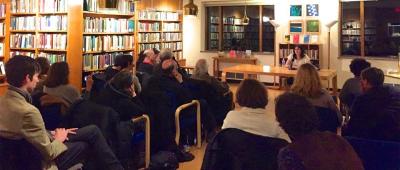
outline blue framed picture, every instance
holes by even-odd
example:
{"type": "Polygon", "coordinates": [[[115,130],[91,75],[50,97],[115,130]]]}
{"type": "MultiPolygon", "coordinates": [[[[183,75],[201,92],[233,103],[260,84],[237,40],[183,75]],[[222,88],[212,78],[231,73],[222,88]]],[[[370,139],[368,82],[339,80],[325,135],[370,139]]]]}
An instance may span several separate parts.
{"type": "Polygon", "coordinates": [[[302,33],[303,31],[303,22],[301,21],[290,21],[289,26],[289,32],[292,33],[302,33]]]}
{"type": "Polygon", "coordinates": [[[290,16],[302,16],[302,5],[291,5],[290,8],[290,16]]]}
{"type": "Polygon", "coordinates": [[[319,16],[319,9],[318,4],[307,4],[306,7],[306,12],[307,10],[306,15],[309,16],[319,16]]]}

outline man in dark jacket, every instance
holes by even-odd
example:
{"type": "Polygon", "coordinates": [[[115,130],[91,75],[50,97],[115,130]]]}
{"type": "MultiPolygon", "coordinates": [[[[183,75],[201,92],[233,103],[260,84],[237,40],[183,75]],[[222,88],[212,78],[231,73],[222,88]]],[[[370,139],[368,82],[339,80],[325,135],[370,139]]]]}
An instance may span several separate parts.
{"type": "Polygon", "coordinates": [[[384,74],[382,70],[372,67],[373,68],[368,68],[362,71],[361,76],[361,86],[363,94],[357,98],[354,102],[350,112],[351,118],[347,128],[345,131],[345,135],[380,140],[400,141],[400,91],[392,87],[386,86],[383,85],[384,79],[384,74]]]}

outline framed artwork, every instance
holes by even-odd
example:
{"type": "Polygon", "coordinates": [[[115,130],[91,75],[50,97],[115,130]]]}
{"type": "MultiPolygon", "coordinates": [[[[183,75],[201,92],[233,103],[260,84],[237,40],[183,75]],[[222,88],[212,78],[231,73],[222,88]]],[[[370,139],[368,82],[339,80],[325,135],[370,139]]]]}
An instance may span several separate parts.
{"type": "Polygon", "coordinates": [[[302,16],[302,5],[291,5],[290,8],[290,16],[302,16]]]}
{"type": "Polygon", "coordinates": [[[307,20],[306,23],[306,32],[309,33],[319,33],[320,31],[320,24],[319,20],[307,20]]]}
{"type": "Polygon", "coordinates": [[[306,7],[306,16],[319,16],[319,9],[318,4],[307,4],[306,7]]]}
{"type": "Polygon", "coordinates": [[[303,22],[301,21],[290,21],[289,24],[289,32],[292,33],[302,33],[303,31],[303,22]]]}

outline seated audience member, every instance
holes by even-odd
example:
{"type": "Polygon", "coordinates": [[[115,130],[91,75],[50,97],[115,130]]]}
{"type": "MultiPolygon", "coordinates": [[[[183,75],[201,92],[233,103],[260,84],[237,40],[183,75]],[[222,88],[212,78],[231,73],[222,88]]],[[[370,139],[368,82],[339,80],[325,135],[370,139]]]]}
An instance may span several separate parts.
{"type": "MultiPolygon", "coordinates": [[[[17,55],[10,59],[5,66],[6,74],[9,87],[4,96],[0,97],[0,137],[13,140],[24,139],[33,145],[41,154],[43,158],[42,163],[43,169],[67,169],[78,163],[83,162],[85,157],[89,158],[93,161],[91,165],[98,165],[98,168],[92,167],[94,169],[102,168],[107,169],[114,169],[118,170],[123,168],[107,144],[99,129],[95,126],[88,126],[78,129],[74,128],[70,129],[59,128],[51,133],[47,133],[39,110],[31,104],[31,97],[29,93],[34,89],[38,81],[38,76],[40,72],[40,67],[31,57],[17,55]]],[[[87,164],[85,169],[91,169],[87,164]]]]}
{"type": "Polygon", "coordinates": [[[228,86],[227,83],[223,83],[214,77],[208,74],[208,65],[205,59],[201,59],[197,61],[194,72],[190,77],[194,80],[201,80],[199,81],[191,81],[201,87],[198,91],[198,97],[203,98],[207,101],[215,115],[216,120],[218,125],[222,125],[223,121],[225,118],[227,113],[232,109],[233,103],[233,95],[228,86]]]}
{"type": "Polygon", "coordinates": [[[364,169],[361,161],[357,154],[349,143],[341,137],[333,133],[327,131],[323,132],[318,131],[318,125],[319,123],[317,114],[311,103],[305,97],[291,93],[286,93],[276,98],[276,117],[279,124],[288,134],[292,141],[289,145],[280,150],[278,157],[279,170],[307,169],[312,170],[334,170],[338,169],[343,170],[360,170],[364,169]]]}
{"type": "Polygon", "coordinates": [[[178,72],[182,75],[184,79],[186,79],[190,77],[186,70],[180,67],[180,66],[178,62],[175,58],[173,53],[171,49],[165,48],[161,50],[159,57],[160,62],[154,66],[154,70],[153,73],[160,75],[162,74],[162,71],[161,64],[163,61],[171,59],[175,61],[177,65],[178,69],[177,67],[178,72]]]}
{"type": "Polygon", "coordinates": [[[291,53],[287,58],[287,62],[286,60],[285,67],[286,67],[290,69],[297,69],[303,64],[307,63],[311,63],[311,61],[310,59],[304,51],[304,49],[303,48],[299,46],[295,46],[294,50],[293,48],[293,53],[291,53]]]}
{"type": "Polygon", "coordinates": [[[100,92],[99,96],[94,100],[96,103],[113,108],[117,112],[120,114],[120,121],[128,121],[136,117],[141,116],[144,112],[143,105],[140,100],[136,96],[136,92],[135,94],[132,72],[126,71],[121,71],[114,76],[106,86],[104,90],[100,92]]]}
{"type": "Polygon", "coordinates": [[[58,62],[53,64],[52,64],[48,72],[48,75],[45,81],[44,80],[44,85],[43,92],[50,95],[63,99],[65,101],[70,105],[79,99],[80,99],[80,94],[78,90],[73,86],[69,83],[69,68],[68,63],[64,62],[58,62]]]}
{"type": "Polygon", "coordinates": [[[392,86],[383,86],[384,80],[384,74],[382,70],[374,67],[365,69],[361,73],[361,84],[362,94],[355,99],[350,111],[350,120],[347,127],[343,133],[346,135],[378,140],[400,141],[400,91],[392,86]]]}
{"type": "Polygon", "coordinates": [[[240,84],[237,90],[236,95],[236,100],[240,107],[240,110],[234,110],[229,112],[226,117],[223,124],[222,129],[232,128],[236,128],[252,134],[276,138],[280,138],[290,142],[288,135],[281,129],[276,121],[274,113],[268,113],[265,108],[268,103],[268,94],[267,90],[263,84],[256,80],[252,79],[244,79],[240,84]]]}
{"type": "Polygon", "coordinates": [[[32,95],[37,94],[43,92],[43,83],[47,76],[47,73],[50,67],[50,64],[47,58],[43,57],[37,57],[35,60],[39,65],[41,69],[41,71],[39,75],[39,81],[36,86],[32,93],[32,95]]]}
{"type": "Polygon", "coordinates": [[[313,106],[325,108],[328,108],[332,110],[337,113],[339,123],[338,126],[340,126],[343,119],[340,112],[333,99],[327,90],[323,89],[321,83],[320,78],[316,69],[312,64],[307,63],[300,66],[298,70],[295,78],[294,83],[291,87],[291,92],[305,97],[311,102],[313,106]]]}
{"type": "Polygon", "coordinates": [[[139,65],[137,65],[137,71],[144,72],[150,75],[154,74],[153,73],[154,67],[154,65],[158,63],[158,54],[160,53],[157,49],[153,48],[154,49],[148,49],[144,51],[145,58],[144,58],[143,62],[139,63],[139,65]]]}
{"type": "Polygon", "coordinates": [[[361,79],[360,77],[361,71],[365,69],[370,67],[371,65],[369,62],[362,58],[357,58],[352,60],[350,66],[350,70],[354,75],[354,77],[347,80],[346,81],[341,89],[339,97],[342,104],[344,104],[346,108],[351,108],[352,105],[354,100],[362,93],[361,88],[361,79]]]}

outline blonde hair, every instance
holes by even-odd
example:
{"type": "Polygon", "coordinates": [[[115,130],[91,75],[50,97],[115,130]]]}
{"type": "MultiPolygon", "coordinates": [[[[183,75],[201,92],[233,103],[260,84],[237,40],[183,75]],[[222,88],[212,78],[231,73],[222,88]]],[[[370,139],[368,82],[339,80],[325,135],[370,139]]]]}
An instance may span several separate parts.
{"type": "Polygon", "coordinates": [[[206,60],[204,59],[199,59],[196,64],[195,67],[193,75],[193,77],[199,77],[207,74],[208,72],[208,65],[206,60]]]}
{"type": "Polygon", "coordinates": [[[292,92],[305,97],[312,98],[316,98],[323,94],[321,82],[319,76],[319,75],[316,69],[312,64],[306,63],[307,64],[302,64],[298,70],[297,74],[295,78],[294,83],[291,87],[292,92]]]}

